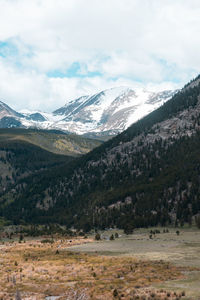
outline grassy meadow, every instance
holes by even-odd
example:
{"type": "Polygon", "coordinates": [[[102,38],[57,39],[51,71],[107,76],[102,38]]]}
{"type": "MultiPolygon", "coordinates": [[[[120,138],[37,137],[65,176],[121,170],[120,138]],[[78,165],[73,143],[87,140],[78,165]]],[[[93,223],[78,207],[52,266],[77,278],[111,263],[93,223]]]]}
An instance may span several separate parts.
{"type": "Polygon", "coordinates": [[[200,299],[200,288],[199,284],[200,272],[200,230],[184,228],[179,230],[179,234],[176,233],[177,229],[169,229],[168,233],[163,233],[163,229],[159,229],[160,233],[150,234],[150,229],[137,230],[131,235],[124,235],[121,231],[111,230],[101,233],[101,241],[95,241],[95,234],[88,237],[62,237],[58,235],[51,237],[25,237],[21,242],[18,234],[10,239],[2,237],[0,243],[0,299],[30,299],[36,300],[45,299],[49,300],[62,299],[78,300],[101,299],[107,300],[114,299],[200,299]],[[119,237],[111,241],[109,237],[117,232],[119,237]]]}

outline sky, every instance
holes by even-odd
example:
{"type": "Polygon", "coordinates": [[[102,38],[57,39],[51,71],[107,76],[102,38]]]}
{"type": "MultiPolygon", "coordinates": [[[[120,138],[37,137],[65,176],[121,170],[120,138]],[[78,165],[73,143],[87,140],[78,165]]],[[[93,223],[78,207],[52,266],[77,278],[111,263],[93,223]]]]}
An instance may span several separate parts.
{"type": "Polygon", "coordinates": [[[144,88],[154,90],[174,89],[179,88],[199,74],[200,66],[200,0],[194,0],[90,0],[0,0],[0,99],[15,109],[25,109],[49,111],[55,110],[74,98],[117,86],[125,86],[133,88],[144,88]]]}

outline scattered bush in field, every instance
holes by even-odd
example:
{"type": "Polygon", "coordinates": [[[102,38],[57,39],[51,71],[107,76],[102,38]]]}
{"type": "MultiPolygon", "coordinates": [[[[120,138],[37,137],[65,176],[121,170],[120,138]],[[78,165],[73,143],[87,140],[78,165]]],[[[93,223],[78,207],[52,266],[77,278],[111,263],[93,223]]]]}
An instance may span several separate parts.
{"type": "Polygon", "coordinates": [[[176,232],[177,236],[181,233],[180,232],[178,229],[176,232]]]}
{"type": "Polygon", "coordinates": [[[98,232],[95,236],[95,240],[98,240],[96,241],[101,240],[101,237],[99,233],[98,232]]]}
{"type": "Polygon", "coordinates": [[[118,296],[118,292],[117,289],[114,289],[113,292],[113,296],[116,297],[118,296]]]}
{"type": "Polygon", "coordinates": [[[119,235],[116,231],[115,236],[115,238],[119,238],[119,235]]]}
{"type": "Polygon", "coordinates": [[[185,296],[186,295],[185,291],[182,291],[181,296],[185,296]]]}
{"type": "Polygon", "coordinates": [[[54,243],[54,240],[50,239],[45,239],[40,241],[42,242],[40,243],[54,243]]]}
{"type": "Polygon", "coordinates": [[[22,234],[20,234],[19,241],[20,244],[22,242],[24,238],[22,234]]]}
{"type": "Polygon", "coordinates": [[[112,234],[109,239],[112,240],[114,240],[114,235],[112,234]]]}

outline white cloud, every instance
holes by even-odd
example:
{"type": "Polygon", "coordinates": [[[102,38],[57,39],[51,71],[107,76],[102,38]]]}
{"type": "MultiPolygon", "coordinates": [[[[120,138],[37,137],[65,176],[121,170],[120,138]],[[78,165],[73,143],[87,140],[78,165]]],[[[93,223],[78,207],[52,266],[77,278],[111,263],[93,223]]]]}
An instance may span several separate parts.
{"type": "Polygon", "coordinates": [[[132,87],[140,84],[159,87],[180,86],[199,73],[200,65],[200,44],[198,40],[200,32],[200,2],[196,0],[167,0],[163,1],[151,0],[101,0],[0,0],[0,41],[14,44],[16,52],[1,58],[0,65],[0,97],[17,108],[27,107],[44,109],[47,105],[49,110],[54,109],[63,104],[70,98],[118,85],[128,85],[132,87]],[[55,70],[64,72],[77,62],[81,65],[82,78],[70,73],[70,78],[49,78],[47,73],[55,70]],[[99,72],[103,75],[91,77],[87,76],[87,72],[99,72]]]}

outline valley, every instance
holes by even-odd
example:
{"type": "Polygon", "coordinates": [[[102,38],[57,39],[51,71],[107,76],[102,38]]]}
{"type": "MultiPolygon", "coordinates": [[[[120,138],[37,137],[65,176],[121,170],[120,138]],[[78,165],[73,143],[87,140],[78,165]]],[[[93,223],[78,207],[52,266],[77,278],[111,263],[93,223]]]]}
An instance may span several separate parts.
{"type": "Polygon", "coordinates": [[[200,85],[198,76],[162,106],[134,124],[117,136],[105,142],[56,131],[47,131],[35,129],[14,128],[0,129],[0,136],[0,258],[1,269],[0,278],[0,297],[4,300],[12,299],[43,300],[93,300],[174,299],[197,300],[200,294],[199,286],[200,262],[199,258],[200,244],[200,230],[199,178],[200,162],[199,154],[200,144],[200,85]]]}
{"type": "Polygon", "coordinates": [[[109,230],[101,232],[101,240],[97,242],[94,234],[83,237],[77,236],[71,237],[55,234],[48,236],[32,237],[24,235],[20,241],[20,234],[14,234],[10,239],[1,237],[0,245],[1,261],[1,267],[0,282],[1,286],[0,297],[6,300],[18,295],[23,299],[32,300],[52,299],[68,299],[73,300],[83,299],[87,300],[91,299],[142,299],[197,299],[200,294],[200,289],[198,281],[200,270],[199,252],[200,246],[200,231],[192,227],[190,228],[169,228],[166,233],[162,228],[139,229],[130,235],[126,235],[120,230],[109,230]],[[117,232],[119,236],[110,241],[109,237],[117,232]],[[160,232],[149,238],[151,230],[160,232]],[[180,231],[178,236],[176,230],[180,231]]]}
{"type": "Polygon", "coordinates": [[[137,0],[110,1],[78,0],[0,0],[0,215],[0,300],[200,300],[200,65],[198,36],[200,31],[200,2],[196,0],[141,1],[137,0]]]}

